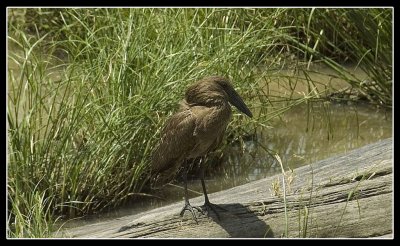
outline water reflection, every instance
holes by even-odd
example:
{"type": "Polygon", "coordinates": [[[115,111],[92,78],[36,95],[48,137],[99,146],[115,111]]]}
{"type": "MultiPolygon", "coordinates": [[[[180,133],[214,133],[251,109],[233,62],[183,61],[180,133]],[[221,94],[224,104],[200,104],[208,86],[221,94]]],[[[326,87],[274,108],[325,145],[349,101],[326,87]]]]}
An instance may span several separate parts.
{"type": "Polygon", "coordinates": [[[248,151],[241,156],[235,155],[240,151],[239,146],[231,147],[229,157],[229,163],[242,167],[251,166],[250,172],[245,175],[238,174],[234,176],[247,176],[247,181],[251,181],[281,172],[280,167],[274,158],[258,145],[265,147],[272,152],[275,152],[279,154],[285,166],[292,169],[327,158],[335,154],[344,153],[348,151],[392,136],[392,116],[390,110],[380,109],[370,105],[347,105],[332,103],[321,102],[308,105],[301,105],[290,110],[279,119],[272,122],[272,128],[268,130],[261,132],[257,138],[258,142],[245,143],[248,151]],[[307,118],[307,111],[311,112],[307,118]]]}

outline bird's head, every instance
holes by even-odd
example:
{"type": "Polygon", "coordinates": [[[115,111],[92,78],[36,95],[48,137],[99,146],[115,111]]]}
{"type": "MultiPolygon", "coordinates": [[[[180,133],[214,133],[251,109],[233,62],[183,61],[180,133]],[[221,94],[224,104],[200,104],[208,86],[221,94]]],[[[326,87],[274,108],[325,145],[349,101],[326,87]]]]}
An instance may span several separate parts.
{"type": "Polygon", "coordinates": [[[231,83],[228,79],[220,76],[210,76],[202,79],[188,87],[185,96],[187,103],[196,105],[213,106],[217,106],[223,102],[227,102],[227,101],[233,105],[239,110],[248,116],[252,118],[252,113],[237,92],[236,92],[231,83]]]}

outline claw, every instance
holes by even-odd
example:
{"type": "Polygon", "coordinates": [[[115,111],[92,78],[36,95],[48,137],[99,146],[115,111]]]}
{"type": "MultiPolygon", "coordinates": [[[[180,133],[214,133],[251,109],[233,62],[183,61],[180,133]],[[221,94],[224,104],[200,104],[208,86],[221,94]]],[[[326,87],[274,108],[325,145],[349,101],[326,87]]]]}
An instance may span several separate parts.
{"type": "Polygon", "coordinates": [[[218,205],[211,203],[207,201],[206,201],[202,207],[201,205],[203,212],[202,210],[202,214],[206,214],[204,212],[204,210],[206,210],[208,215],[209,210],[211,210],[215,213],[218,220],[220,220],[220,218],[219,214],[216,210],[216,208],[217,208],[224,211],[228,211],[228,210],[218,205]]]}
{"type": "Polygon", "coordinates": [[[191,203],[185,203],[185,204],[180,213],[181,218],[183,216],[185,211],[187,210],[191,212],[193,218],[198,225],[198,222],[197,217],[194,211],[194,209],[195,209],[200,212],[203,213],[202,209],[199,207],[194,206],[194,207],[189,204],[191,203]]]}

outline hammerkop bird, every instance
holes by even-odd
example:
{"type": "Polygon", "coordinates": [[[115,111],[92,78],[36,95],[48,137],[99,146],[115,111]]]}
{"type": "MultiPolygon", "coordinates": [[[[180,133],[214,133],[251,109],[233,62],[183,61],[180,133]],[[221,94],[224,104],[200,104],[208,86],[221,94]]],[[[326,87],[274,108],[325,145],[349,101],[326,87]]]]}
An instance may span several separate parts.
{"type": "Polygon", "coordinates": [[[246,115],[252,118],[252,113],[235,90],[228,79],[220,76],[212,76],[201,79],[188,87],[185,94],[185,99],[180,102],[180,109],[168,119],[161,133],[161,140],[154,150],[152,156],[152,177],[154,184],[164,184],[172,180],[180,168],[184,168],[184,174],[185,204],[180,214],[182,217],[186,210],[190,211],[195,221],[197,222],[197,218],[194,212],[193,208],[204,214],[203,207],[208,211],[210,208],[219,217],[214,207],[226,210],[209,202],[204,180],[204,165],[202,165],[201,178],[201,182],[205,200],[204,206],[199,207],[192,207],[189,202],[187,187],[187,172],[191,164],[189,160],[204,156],[211,151],[215,150],[221,142],[226,128],[232,115],[230,103],[246,115]]]}

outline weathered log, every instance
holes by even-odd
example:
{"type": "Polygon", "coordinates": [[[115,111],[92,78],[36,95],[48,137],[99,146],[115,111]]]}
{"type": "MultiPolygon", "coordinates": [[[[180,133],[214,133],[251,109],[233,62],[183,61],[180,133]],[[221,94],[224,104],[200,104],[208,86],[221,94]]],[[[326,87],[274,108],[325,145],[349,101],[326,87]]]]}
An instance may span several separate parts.
{"type": "MultiPolygon", "coordinates": [[[[220,212],[220,221],[210,211],[210,217],[198,213],[199,222],[198,225],[187,211],[183,217],[178,216],[183,204],[179,202],[143,213],[123,217],[108,221],[79,227],[60,232],[57,236],[93,238],[225,238],[229,237],[240,238],[289,237],[338,237],[342,238],[353,237],[392,237],[392,185],[393,181],[392,166],[392,140],[391,138],[351,151],[346,154],[329,158],[310,165],[295,169],[293,173],[286,175],[287,234],[285,235],[286,222],[285,217],[285,205],[282,194],[282,175],[277,175],[209,195],[210,200],[228,210],[220,212]]],[[[203,196],[191,199],[191,205],[203,205],[203,196]]]]}

